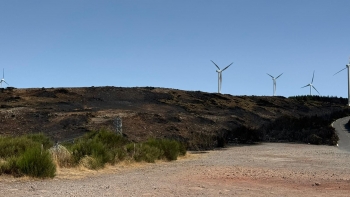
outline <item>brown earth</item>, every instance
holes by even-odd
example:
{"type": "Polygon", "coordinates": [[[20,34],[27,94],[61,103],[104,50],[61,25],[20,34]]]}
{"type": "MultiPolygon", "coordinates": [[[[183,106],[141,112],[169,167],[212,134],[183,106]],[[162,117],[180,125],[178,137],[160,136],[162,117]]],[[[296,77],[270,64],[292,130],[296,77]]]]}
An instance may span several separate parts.
{"type": "Polygon", "coordinates": [[[270,123],[282,116],[291,116],[295,117],[309,115],[320,115],[344,109],[345,105],[339,102],[298,102],[298,100],[281,97],[255,96],[236,96],[195,91],[185,91],[173,89],[146,87],[142,88],[92,87],[85,88],[49,88],[27,89],[0,89],[0,134],[7,135],[19,135],[29,133],[44,132],[54,140],[60,142],[73,139],[91,130],[99,129],[104,127],[115,131],[115,122],[118,117],[122,119],[123,129],[123,134],[133,141],[140,141],[152,137],[161,138],[165,137],[179,140],[184,142],[192,149],[201,149],[212,148],[218,145],[217,137],[226,131],[230,131],[239,127],[256,128],[270,123]]]}
{"type": "Polygon", "coordinates": [[[235,146],[223,149],[204,152],[193,152],[184,158],[171,162],[158,162],[154,164],[120,164],[98,171],[92,171],[81,169],[59,169],[58,174],[54,179],[46,180],[36,180],[29,178],[16,178],[4,176],[0,176],[0,188],[2,196],[248,196],[290,196],[294,197],[305,196],[349,196],[350,188],[350,153],[333,146],[322,146],[299,144],[267,143],[258,145],[246,146],[235,146]]]}

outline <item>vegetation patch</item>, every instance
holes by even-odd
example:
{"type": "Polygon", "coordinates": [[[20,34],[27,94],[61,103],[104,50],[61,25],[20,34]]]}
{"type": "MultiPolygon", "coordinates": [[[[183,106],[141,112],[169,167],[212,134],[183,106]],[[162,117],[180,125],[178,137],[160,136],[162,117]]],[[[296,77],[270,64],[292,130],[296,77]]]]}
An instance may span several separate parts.
{"type": "Polygon", "coordinates": [[[161,159],[170,161],[176,160],[178,156],[186,154],[185,146],[175,140],[163,139],[150,139],[146,142],[134,143],[129,141],[120,135],[102,128],[100,131],[92,131],[75,141],[75,143],[69,143],[62,145],[56,144],[54,147],[52,142],[43,134],[26,135],[18,137],[0,137],[0,174],[4,173],[16,176],[28,175],[29,176],[43,178],[47,177],[51,178],[55,176],[56,170],[56,166],[63,167],[72,167],[80,165],[90,169],[99,169],[104,167],[107,162],[112,165],[124,160],[129,160],[151,162],[161,159]]]}
{"type": "Polygon", "coordinates": [[[157,160],[164,159],[169,161],[176,160],[178,156],[186,155],[186,147],[178,141],[166,139],[150,139],[145,142],[134,143],[127,140],[127,139],[120,135],[102,128],[102,130],[90,132],[78,140],[73,144],[67,144],[66,146],[71,153],[72,166],[82,164],[86,167],[92,169],[96,169],[103,168],[106,163],[112,164],[112,165],[124,160],[134,160],[138,162],[142,161],[149,162],[154,162],[157,160]]]}
{"type": "Polygon", "coordinates": [[[46,148],[53,144],[46,135],[38,133],[40,134],[34,134],[26,135],[18,137],[0,137],[0,174],[4,173],[8,174],[12,174],[15,176],[29,175],[28,176],[43,178],[46,177],[54,177],[56,171],[56,167],[53,162],[51,155],[46,148]]]}

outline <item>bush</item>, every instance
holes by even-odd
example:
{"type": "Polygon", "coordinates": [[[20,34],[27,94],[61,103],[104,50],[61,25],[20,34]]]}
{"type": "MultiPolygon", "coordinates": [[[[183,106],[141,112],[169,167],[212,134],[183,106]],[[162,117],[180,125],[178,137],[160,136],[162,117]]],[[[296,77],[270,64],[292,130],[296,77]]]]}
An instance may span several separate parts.
{"type": "Polygon", "coordinates": [[[113,162],[112,160],[111,164],[114,164],[120,161],[122,161],[127,157],[127,153],[125,149],[120,147],[118,148],[116,148],[113,153],[114,157],[113,162]]]}
{"type": "Polygon", "coordinates": [[[88,168],[93,169],[101,168],[107,163],[114,164],[125,159],[128,156],[136,161],[155,162],[155,160],[159,159],[176,160],[179,155],[186,155],[186,148],[180,143],[174,140],[161,139],[150,139],[146,142],[142,143],[130,143],[122,136],[106,130],[90,132],[75,142],[77,143],[67,146],[72,154],[72,163],[75,165],[80,164],[88,168]]]}
{"type": "Polygon", "coordinates": [[[14,156],[18,156],[24,153],[25,151],[28,147],[38,146],[42,144],[45,150],[51,147],[52,147],[53,143],[48,137],[41,133],[37,134],[31,134],[18,137],[0,137],[0,157],[2,158],[6,158],[14,156]]]}
{"type": "Polygon", "coordinates": [[[0,164],[0,174],[2,173],[11,174],[15,176],[20,176],[25,174],[30,176],[37,177],[53,177],[55,174],[55,166],[53,163],[51,156],[45,149],[41,150],[41,145],[48,147],[52,143],[47,137],[42,134],[33,134],[31,135],[26,135],[19,137],[0,137],[0,156],[3,160],[0,164]],[[37,154],[39,151],[39,155],[37,154]]]}
{"type": "Polygon", "coordinates": [[[0,137],[0,157],[5,159],[11,157],[15,156],[16,157],[24,153],[27,148],[27,147],[31,147],[39,144],[23,136],[24,137],[14,137],[16,138],[10,137],[0,137]]]}
{"type": "Polygon", "coordinates": [[[90,169],[95,169],[103,167],[105,163],[109,163],[113,164],[124,159],[127,155],[125,150],[122,147],[127,144],[128,141],[122,136],[107,130],[103,129],[99,131],[93,131],[85,135],[74,144],[68,147],[72,153],[72,158],[74,165],[79,164],[81,160],[87,156],[93,158],[88,166],[94,166],[90,169]]]}
{"type": "Polygon", "coordinates": [[[101,168],[106,163],[112,160],[113,156],[112,157],[110,150],[109,152],[107,148],[101,141],[90,139],[88,140],[80,140],[73,145],[72,148],[72,153],[73,161],[75,164],[79,164],[80,160],[86,156],[90,156],[96,159],[99,164],[100,162],[101,168]]]}
{"type": "Polygon", "coordinates": [[[144,143],[147,145],[149,145],[149,146],[158,148],[160,150],[160,154],[158,158],[159,159],[166,159],[170,161],[172,160],[176,160],[179,155],[184,155],[186,154],[186,150],[183,144],[180,143],[174,140],[164,139],[150,139],[144,143]]]}
{"type": "Polygon", "coordinates": [[[24,137],[40,144],[42,144],[44,149],[48,149],[52,147],[53,145],[53,143],[51,139],[44,134],[42,133],[38,133],[34,134],[29,134],[24,136],[24,137]]]}
{"type": "Polygon", "coordinates": [[[159,148],[152,146],[150,146],[146,144],[141,144],[143,143],[137,144],[132,143],[128,145],[127,146],[127,150],[137,162],[144,161],[151,163],[153,163],[159,158],[161,154],[161,150],[159,148]]]}
{"type": "Polygon", "coordinates": [[[16,162],[16,164],[21,172],[30,176],[43,178],[44,177],[51,177],[51,178],[55,176],[56,168],[56,167],[53,162],[52,158],[50,154],[47,150],[42,150],[39,146],[35,146],[26,150],[18,159],[16,162]]]}

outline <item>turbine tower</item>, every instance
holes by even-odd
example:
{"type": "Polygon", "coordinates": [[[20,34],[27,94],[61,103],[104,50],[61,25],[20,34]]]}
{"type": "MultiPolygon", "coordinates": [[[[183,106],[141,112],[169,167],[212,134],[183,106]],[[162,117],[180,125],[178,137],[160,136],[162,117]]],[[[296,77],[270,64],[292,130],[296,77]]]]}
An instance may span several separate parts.
{"type": "Polygon", "coordinates": [[[2,83],[4,82],[5,83],[9,86],[9,84],[5,81],[4,76],[4,68],[3,71],[3,77],[0,81],[0,87],[2,87],[2,83]]]}
{"type": "Polygon", "coordinates": [[[304,86],[301,88],[304,88],[308,86],[310,86],[310,97],[312,94],[312,88],[314,88],[318,93],[319,94],[320,94],[317,90],[313,85],[314,84],[312,84],[314,79],[314,75],[315,71],[314,70],[312,79],[311,83],[304,86]]]}
{"type": "Polygon", "coordinates": [[[348,106],[350,106],[350,68],[349,70],[350,64],[350,57],[349,60],[349,64],[345,65],[347,66],[333,75],[333,76],[339,73],[347,68],[348,72],[348,106]]]}
{"type": "Polygon", "coordinates": [[[283,73],[276,77],[276,78],[271,75],[267,73],[267,75],[268,75],[272,78],[273,82],[273,96],[275,96],[276,88],[276,81],[283,73]]]}
{"type": "Polygon", "coordinates": [[[222,81],[222,72],[227,69],[227,68],[233,64],[233,62],[223,69],[221,70],[219,66],[218,66],[211,60],[214,65],[219,69],[215,71],[218,73],[218,93],[222,92],[221,91],[222,81]]]}

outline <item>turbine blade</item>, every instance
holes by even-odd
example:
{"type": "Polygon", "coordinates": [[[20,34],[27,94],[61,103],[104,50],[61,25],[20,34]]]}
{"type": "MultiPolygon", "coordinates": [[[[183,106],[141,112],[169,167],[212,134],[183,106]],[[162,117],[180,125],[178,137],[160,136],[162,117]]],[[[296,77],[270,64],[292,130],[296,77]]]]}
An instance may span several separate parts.
{"type": "Polygon", "coordinates": [[[313,72],[313,76],[311,84],[312,84],[314,79],[314,75],[315,71],[313,72]]]}
{"type": "Polygon", "coordinates": [[[312,86],[318,93],[319,94],[320,94],[317,89],[313,86],[312,86]]]}
{"type": "Polygon", "coordinates": [[[333,76],[339,73],[347,68],[346,66],[345,68],[344,68],[333,75],[333,76]]]}
{"type": "Polygon", "coordinates": [[[307,85],[306,85],[300,88],[304,88],[310,86],[309,84],[307,85]]]}
{"type": "Polygon", "coordinates": [[[9,85],[6,81],[2,81],[5,82],[9,87],[9,85]]]}
{"type": "Polygon", "coordinates": [[[3,69],[3,79],[4,77],[4,67],[3,69]]]}
{"type": "Polygon", "coordinates": [[[233,64],[233,62],[230,64],[221,71],[223,71],[227,69],[227,68],[233,64]]]}
{"type": "Polygon", "coordinates": [[[268,74],[271,78],[275,78],[273,76],[267,73],[267,76],[268,74]]]}
{"type": "Polygon", "coordinates": [[[276,79],[279,78],[282,74],[283,76],[283,73],[281,74],[280,75],[276,77],[276,79]]]}
{"type": "Polygon", "coordinates": [[[217,65],[211,60],[212,63],[220,70],[219,66],[217,65]]]}

